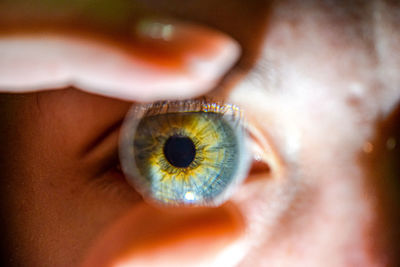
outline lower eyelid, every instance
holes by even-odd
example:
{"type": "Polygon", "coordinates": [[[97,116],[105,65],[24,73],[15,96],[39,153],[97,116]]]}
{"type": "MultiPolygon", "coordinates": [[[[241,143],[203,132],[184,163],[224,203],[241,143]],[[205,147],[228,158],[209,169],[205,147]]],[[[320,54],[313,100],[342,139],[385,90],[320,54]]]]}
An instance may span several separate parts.
{"type": "MultiPolygon", "coordinates": [[[[209,46],[208,50],[201,47],[201,43],[194,44],[190,42],[180,46],[180,50],[187,52],[180,55],[181,61],[178,66],[173,64],[167,65],[161,61],[155,61],[155,56],[146,58],[135,53],[139,48],[135,42],[127,43],[112,42],[105,36],[84,33],[48,32],[32,34],[28,32],[0,35],[0,91],[13,92],[25,92],[74,86],[82,90],[123,99],[132,100],[153,101],[158,99],[185,98],[196,96],[204,93],[212,88],[226,71],[235,63],[240,53],[240,48],[234,40],[223,34],[207,28],[182,24],[173,25],[187,38],[203,42],[203,46],[209,46]],[[207,36],[210,38],[198,38],[196,34],[207,36]],[[195,30],[190,33],[190,27],[195,30]]],[[[159,43],[171,46],[168,42],[157,40],[149,40],[153,43],[159,43]]],[[[153,45],[150,49],[161,49],[163,45],[153,45]]],[[[172,60],[174,55],[171,51],[165,54],[172,60]]],[[[150,53],[159,54],[156,50],[150,53]]]]}

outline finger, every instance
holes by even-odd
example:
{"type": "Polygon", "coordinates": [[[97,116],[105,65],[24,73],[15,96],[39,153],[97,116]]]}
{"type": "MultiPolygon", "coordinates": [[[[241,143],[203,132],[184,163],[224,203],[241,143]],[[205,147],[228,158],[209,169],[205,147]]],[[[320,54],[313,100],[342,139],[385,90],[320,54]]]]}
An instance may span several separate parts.
{"type": "Polygon", "coordinates": [[[212,89],[226,72],[233,66],[240,54],[240,48],[236,41],[224,34],[208,28],[188,23],[147,20],[136,24],[132,31],[133,36],[129,42],[119,42],[103,36],[73,32],[39,32],[34,33],[22,32],[0,35],[0,91],[7,92],[28,92],[74,86],[85,91],[126,100],[152,101],[162,99],[189,98],[203,94],[212,89]]]}

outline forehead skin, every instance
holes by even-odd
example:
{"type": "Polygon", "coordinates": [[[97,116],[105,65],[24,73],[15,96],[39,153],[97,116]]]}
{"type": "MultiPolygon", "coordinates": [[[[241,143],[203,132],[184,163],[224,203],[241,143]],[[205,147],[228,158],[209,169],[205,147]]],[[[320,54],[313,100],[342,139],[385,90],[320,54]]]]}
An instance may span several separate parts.
{"type": "MultiPolygon", "coordinates": [[[[376,198],[372,189],[376,185],[359,161],[366,143],[371,142],[376,133],[376,121],[387,117],[400,99],[400,35],[398,27],[400,20],[400,7],[393,1],[296,1],[231,1],[145,1],[150,5],[164,12],[213,25],[238,39],[246,51],[240,64],[232,71],[232,80],[237,74],[248,73],[227,94],[227,99],[244,108],[249,120],[266,136],[282,159],[284,167],[243,186],[231,199],[243,215],[245,232],[241,240],[240,266],[298,266],[300,261],[305,266],[375,266],[396,265],[390,258],[388,243],[376,238],[390,234],[392,224],[386,229],[377,228],[382,215],[382,200],[376,198]],[[256,54],[260,56],[253,69],[246,73],[256,54]]],[[[94,237],[110,222],[125,212],[136,199],[130,196],[128,187],[118,184],[118,189],[128,192],[121,197],[109,194],[81,181],[90,177],[108,146],[115,147],[116,137],[112,137],[83,160],[77,155],[97,136],[96,131],[106,128],[121,119],[128,108],[128,103],[92,96],[72,89],[60,92],[47,92],[36,95],[6,98],[2,109],[13,115],[6,119],[7,131],[2,131],[5,140],[14,140],[2,147],[3,164],[8,162],[4,169],[14,174],[7,177],[7,206],[13,232],[23,244],[15,245],[25,260],[40,266],[67,266],[80,260],[94,237]]],[[[171,256],[180,252],[171,250],[171,256]]]]}

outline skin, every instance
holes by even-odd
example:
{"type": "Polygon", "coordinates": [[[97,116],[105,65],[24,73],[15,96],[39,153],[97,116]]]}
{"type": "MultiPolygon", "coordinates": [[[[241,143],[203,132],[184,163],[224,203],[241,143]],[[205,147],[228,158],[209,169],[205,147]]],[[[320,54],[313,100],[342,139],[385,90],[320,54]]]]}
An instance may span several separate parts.
{"type": "Polygon", "coordinates": [[[398,266],[399,212],[399,139],[395,147],[388,145],[388,139],[399,137],[398,118],[400,53],[400,6],[393,1],[337,2],[308,1],[238,2],[195,1],[190,4],[172,1],[167,5],[160,1],[148,1],[156,10],[197,21],[218,29],[237,39],[243,50],[242,58],[223,79],[220,85],[206,94],[237,104],[246,111],[246,118],[259,134],[257,141],[265,151],[266,168],[253,169],[247,180],[233,195],[227,203],[218,208],[184,209],[157,208],[146,204],[115,168],[120,123],[132,103],[83,92],[78,87],[23,94],[5,94],[1,96],[0,166],[2,170],[2,215],[4,226],[4,257],[8,265],[23,266],[149,266],[184,265],[197,266],[296,266],[345,266],[398,266]],[[211,10],[211,6],[225,15],[217,18],[211,10]]]}

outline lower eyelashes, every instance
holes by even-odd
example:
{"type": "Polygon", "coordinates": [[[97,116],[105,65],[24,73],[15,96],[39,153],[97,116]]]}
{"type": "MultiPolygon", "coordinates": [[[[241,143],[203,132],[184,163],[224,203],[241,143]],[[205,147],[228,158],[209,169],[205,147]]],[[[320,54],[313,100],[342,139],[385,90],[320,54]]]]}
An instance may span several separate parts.
{"type": "Polygon", "coordinates": [[[153,105],[149,105],[143,108],[134,107],[123,131],[120,150],[122,167],[128,179],[145,198],[151,201],[168,205],[199,205],[208,206],[218,205],[227,199],[233,188],[243,180],[249,167],[249,156],[245,142],[245,136],[235,107],[224,105],[210,104],[200,101],[180,101],[153,105]]]}

